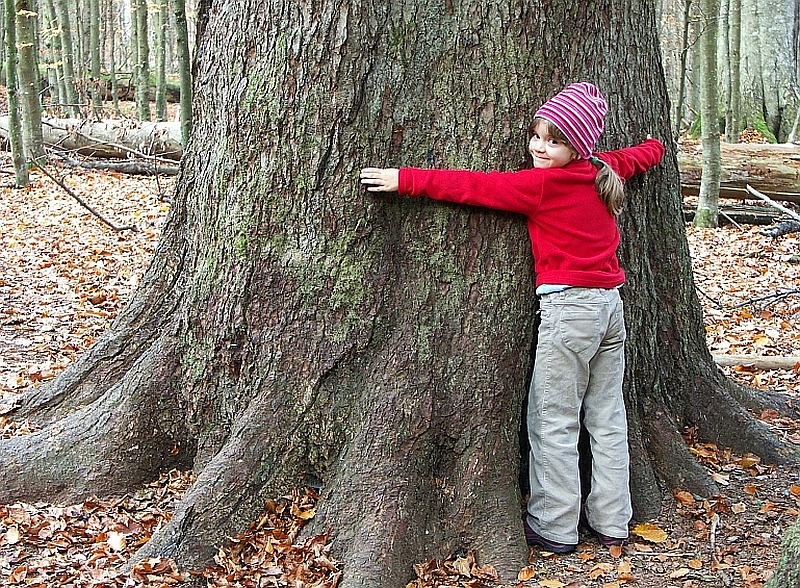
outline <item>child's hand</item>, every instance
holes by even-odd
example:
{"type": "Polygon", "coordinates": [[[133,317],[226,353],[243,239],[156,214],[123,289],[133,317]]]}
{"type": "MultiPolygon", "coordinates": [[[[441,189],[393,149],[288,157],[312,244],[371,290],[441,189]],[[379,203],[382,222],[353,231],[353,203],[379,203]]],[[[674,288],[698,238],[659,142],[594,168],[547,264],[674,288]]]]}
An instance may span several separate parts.
{"type": "Polygon", "coordinates": [[[367,190],[373,192],[392,192],[397,191],[399,184],[399,170],[395,168],[363,168],[360,175],[361,183],[368,186],[367,190]]]}

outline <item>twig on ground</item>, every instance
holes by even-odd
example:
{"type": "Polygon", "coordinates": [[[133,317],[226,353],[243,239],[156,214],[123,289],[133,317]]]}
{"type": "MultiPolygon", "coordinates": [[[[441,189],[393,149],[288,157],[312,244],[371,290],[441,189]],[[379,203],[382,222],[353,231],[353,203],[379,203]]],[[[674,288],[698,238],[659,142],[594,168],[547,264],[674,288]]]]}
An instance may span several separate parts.
{"type": "Polygon", "coordinates": [[[715,562],[716,560],[716,533],[720,518],[718,513],[714,513],[711,519],[710,534],[710,544],[711,556],[715,562]]]}
{"type": "Polygon", "coordinates": [[[723,310],[733,310],[761,302],[768,301],[764,306],[765,307],[782,300],[794,294],[800,294],[800,288],[783,291],[749,299],[734,305],[726,305],[713,298],[704,292],[700,287],[696,285],[696,289],[699,294],[713,303],[716,308],[723,310]]]}
{"type": "Polygon", "coordinates": [[[102,215],[75,193],[59,179],[52,174],[43,167],[34,161],[32,162],[35,167],[41,171],[58,185],[81,205],[114,231],[119,232],[126,230],[139,231],[138,227],[135,225],[117,226],[102,215]]]}

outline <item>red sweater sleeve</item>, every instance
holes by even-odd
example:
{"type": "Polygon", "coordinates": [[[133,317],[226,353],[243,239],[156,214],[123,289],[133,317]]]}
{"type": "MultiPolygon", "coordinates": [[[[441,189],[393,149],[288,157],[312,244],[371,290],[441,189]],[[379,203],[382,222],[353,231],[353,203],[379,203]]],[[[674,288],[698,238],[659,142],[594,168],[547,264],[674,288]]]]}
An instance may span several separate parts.
{"type": "Polygon", "coordinates": [[[538,206],[542,192],[542,183],[539,175],[531,170],[523,172],[485,172],[461,170],[442,170],[411,168],[401,168],[399,172],[399,184],[398,193],[414,197],[425,196],[433,199],[484,207],[529,215],[538,206]]]}
{"type": "Polygon", "coordinates": [[[637,145],[619,150],[597,153],[598,157],[609,164],[623,180],[627,180],[635,175],[646,172],[661,161],[665,152],[665,147],[658,139],[650,138],[637,145]]]}

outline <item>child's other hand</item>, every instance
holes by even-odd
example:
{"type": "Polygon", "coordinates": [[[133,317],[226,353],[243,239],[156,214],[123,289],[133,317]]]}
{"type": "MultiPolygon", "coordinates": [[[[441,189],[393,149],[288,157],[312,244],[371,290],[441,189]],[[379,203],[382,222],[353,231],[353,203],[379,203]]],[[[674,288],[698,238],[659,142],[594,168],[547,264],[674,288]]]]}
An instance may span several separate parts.
{"type": "Polygon", "coordinates": [[[360,175],[361,183],[367,186],[367,190],[373,192],[392,192],[397,191],[399,184],[399,170],[395,168],[363,168],[360,175]]]}

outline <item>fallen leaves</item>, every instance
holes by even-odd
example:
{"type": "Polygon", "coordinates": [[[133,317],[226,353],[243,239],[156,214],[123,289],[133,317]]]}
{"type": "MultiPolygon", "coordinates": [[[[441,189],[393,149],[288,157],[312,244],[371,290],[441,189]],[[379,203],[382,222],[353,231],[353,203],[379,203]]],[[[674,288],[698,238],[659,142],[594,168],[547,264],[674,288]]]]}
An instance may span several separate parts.
{"type": "MultiPolygon", "coordinates": [[[[418,563],[413,566],[416,579],[408,583],[406,588],[454,588],[458,587],[469,588],[484,588],[497,585],[499,581],[498,573],[492,565],[479,565],[476,559],[474,551],[470,551],[462,556],[451,557],[443,561],[433,559],[424,563],[418,563]]],[[[532,568],[526,568],[518,574],[530,579],[536,574],[532,568]]]]}
{"type": "Polygon", "coordinates": [[[266,501],[264,513],[259,519],[251,524],[246,532],[229,539],[227,544],[220,548],[214,559],[215,564],[206,568],[202,575],[210,587],[291,586],[303,586],[309,588],[334,588],[340,582],[342,573],[339,565],[329,554],[328,534],[322,534],[310,537],[302,542],[297,541],[301,529],[315,515],[315,505],[318,497],[313,490],[296,490],[289,496],[266,501]]]}
{"type": "Polygon", "coordinates": [[[120,225],[136,224],[141,231],[114,232],[95,218],[50,180],[33,171],[31,188],[24,193],[7,189],[0,201],[0,265],[3,269],[0,288],[0,393],[16,393],[50,380],[92,343],[109,325],[136,286],[152,255],[167,208],[161,198],[166,190],[171,190],[171,182],[149,178],[136,178],[95,171],[73,170],[63,179],[67,184],[106,216],[116,219],[120,225]]]}
{"type": "MultiPolygon", "coordinates": [[[[144,488],[134,496],[101,500],[90,498],[79,504],[60,506],[45,504],[22,504],[0,505],[0,576],[10,585],[23,585],[28,587],[85,586],[123,586],[129,577],[120,571],[132,553],[148,540],[154,531],[170,519],[175,504],[192,481],[190,474],[173,471],[162,476],[160,480],[144,488]]],[[[132,570],[130,578],[147,579],[163,566],[171,574],[178,574],[171,563],[143,562],[132,570]]]]}

